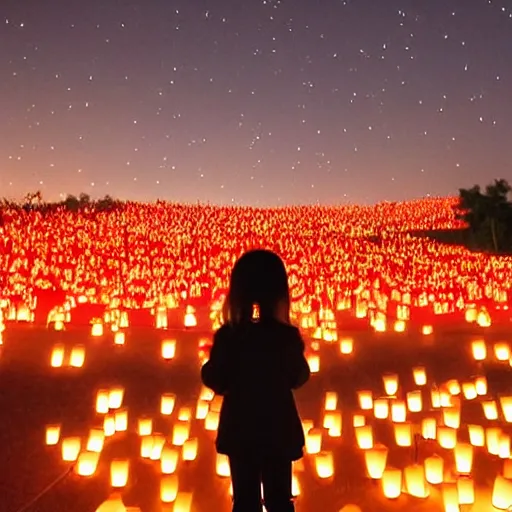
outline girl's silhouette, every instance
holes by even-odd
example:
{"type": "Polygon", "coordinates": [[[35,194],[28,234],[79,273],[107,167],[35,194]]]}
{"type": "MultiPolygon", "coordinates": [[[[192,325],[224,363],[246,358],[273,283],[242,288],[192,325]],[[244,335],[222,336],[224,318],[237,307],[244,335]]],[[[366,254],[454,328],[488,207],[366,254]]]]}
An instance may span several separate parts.
{"type": "Polygon", "coordinates": [[[290,324],[290,301],[287,274],[282,260],[275,253],[265,250],[254,250],[244,254],[234,265],[223,313],[225,323],[215,334],[209,360],[201,369],[202,382],[216,393],[224,396],[216,443],[217,451],[229,457],[233,492],[233,512],[258,512],[262,511],[261,488],[262,483],[265,505],[269,512],[293,512],[292,488],[292,462],[303,457],[304,435],[292,391],[306,383],[310,374],[309,367],[304,355],[304,344],[298,329],[290,324]]]}

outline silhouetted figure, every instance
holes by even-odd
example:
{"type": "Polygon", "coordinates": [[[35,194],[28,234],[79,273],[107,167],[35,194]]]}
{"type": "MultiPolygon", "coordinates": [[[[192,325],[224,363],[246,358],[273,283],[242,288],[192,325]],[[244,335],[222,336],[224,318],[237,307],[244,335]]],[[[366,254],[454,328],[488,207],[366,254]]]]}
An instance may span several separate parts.
{"type": "Polygon", "coordinates": [[[220,417],[216,446],[218,452],[229,457],[233,494],[233,512],[258,512],[262,511],[261,488],[262,483],[265,505],[269,512],[293,512],[292,487],[292,461],[302,458],[305,439],[292,391],[307,382],[310,372],[304,353],[304,344],[298,329],[291,325],[289,313],[290,301],[287,276],[284,264],[276,254],[265,250],[255,250],[246,253],[237,261],[232,271],[230,286],[223,312],[225,324],[215,333],[209,361],[202,367],[201,376],[205,385],[224,397],[220,417]]]}

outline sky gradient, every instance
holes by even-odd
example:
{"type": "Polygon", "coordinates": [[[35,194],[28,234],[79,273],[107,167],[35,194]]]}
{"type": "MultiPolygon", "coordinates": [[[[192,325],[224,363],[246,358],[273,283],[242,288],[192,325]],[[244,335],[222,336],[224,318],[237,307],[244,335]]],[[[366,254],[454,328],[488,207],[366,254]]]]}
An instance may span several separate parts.
{"type": "Polygon", "coordinates": [[[512,4],[503,0],[209,0],[2,0],[0,11],[0,195],[18,199],[30,191],[41,190],[45,199],[54,200],[70,192],[129,199],[257,205],[370,203],[458,193],[456,189],[500,177],[512,179],[512,4]]]}

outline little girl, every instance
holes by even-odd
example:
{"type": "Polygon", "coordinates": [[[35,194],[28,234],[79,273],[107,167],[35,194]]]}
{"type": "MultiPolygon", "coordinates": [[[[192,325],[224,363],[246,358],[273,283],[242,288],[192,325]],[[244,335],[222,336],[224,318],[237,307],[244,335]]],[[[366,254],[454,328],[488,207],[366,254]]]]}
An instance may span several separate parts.
{"type": "Polygon", "coordinates": [[[203,384],[224,397],[220,417],[216,446],[218,452],[227,455],[229,459],[233,491],[233,512],[262,512],[261,485],[263,485],[264,504],[268,512],[293,512],[292,489],[292,462],[303,457],[304,435],[292,392],[308,381],[310,373],[304,354],[304,343],[297,328],[290,324],[290,301],[287,274],[282,260],[275,254],[266,250],[254,250],[244,254],[235,264],[231,274],[230,287],[223,310],[224,324],[215,334],[209,360],[202,368],[201,375],[203,384]]]}

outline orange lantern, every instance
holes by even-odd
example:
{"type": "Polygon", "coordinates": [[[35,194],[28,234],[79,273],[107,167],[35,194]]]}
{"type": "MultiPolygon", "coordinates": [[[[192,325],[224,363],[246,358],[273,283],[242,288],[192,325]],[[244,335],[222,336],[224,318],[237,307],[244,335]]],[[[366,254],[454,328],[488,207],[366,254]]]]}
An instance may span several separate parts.
{"type": "Polygon", "coordinates": [[[179,421],[174,424],[172,434],[172,444],[176,446],[183,446],[186,440],[188,439],[190,431],[190,424],[187,422],[179,422],[179,421]]]}
{"type": "Polygon", "coordinates": [[[372,479],[377,480],[382,478],[384,471],[386,467],[388,452],[388,447],[378,443],[373,446],[374,447],[364,451],[366,469],[369,477],[372,479]]]}
{"type": "Polygon", "coordinates": [[[402,484],[402,471],[398,469],[389,467],[384,470],[381,481],[382,485],[383,495],[388,499],[396,499],[401,496],[402,484]]]}
{"type": "Polygon", "coordinates": [[[196,406],[196,411],[195,418],[199,420],[204,420],[206,417],[208,413],[209,409],[209,403],[203,400],[199,399],[196,406]]]}
{"type": "Polygon", "coordinates": [[[395,400],[391,402],[391,418],[394,423],[402,423],[406,421],[407,414],[407,410],[405,402],[401,400],[395,400]]]}
{"type": "Polygon", "coordinates": [[[111,483],[112,487],[117,488],[122,488],[126,486],[128,480],[129,472],[129,461],[124,459],[115,459],[111,461],[110,470],[110,475],[111,483]]]}
{"type": "Polygon", "coordinates": [[[122,405],[124,397],[124,388],[120,387],[114,387],[109,390],[108,401],[109,409],[119,409],[122,405]]]}
{"type": "Polygon", "coordinates": [[[413,369],[413,375],[414,381],[417,386],[422,386],[426,385],[427,381],[426,369],[423,367],[417,367],[413,369]]]}
{"type": "Polygon", "coordinates": [[[115,426],[115,430],[118,432],[126,432],[128,428],[128,415],[127,410],[124,409],[120,409],[115,412],[114,416],[115,426]]]}
{"type": "Polygon", "coordinates": [[[178,477],[174,473],[169,475],[164,475],[161,480],[160,487],[160,498],[163,503],[173,503],[176,499],[178,492],[178,477]]]}
{"type": "Polygon", "coordinates": [[[81,439],[78,437],[69,437],[67,438],[63,438],[62,441],[61,452],[62,450],[62,460],[66,462],[72,462],[76,461],[80,452],[81,448],[81,439]]]}
{"type": "Polygon", "coordinates": [[[109,409],[109,394],[108,390],[100,390],[97,392],[96,399],[96,412],[99,414],[104,414],[108,413],[109,409]]]}
{"type": "Polygon", "coordinates": [[[173,474],[176,470],[178,462],[178,457],[179,455],[177,450],[168,446],[162,448],[160,460],[161,464],[161,470],[163,474],[173,474]]]}
{"type": "Polygon", "coordinates": [[[424,459],[425,477],[427,482],[434,485],[442,484],[444,477],[444,462],[443,458],[436,454],[424,459]]]}
{"type": "Polygon", "coordinates": [[[91,429],[89,435],[87,442],[87,451],[95,453],[100,453],[103,448],[105,436],[103,430],[97,429],[91,429]]]}
{"type": "Polygon", "coordinates": [[[415,412],[413,413],[421,412],[422,410],[422,396],[421,391],[412,391],[407,393],[407,406],[410,412],[415,412]]]}
{"type": "Polygon", "coordinates": [[[114,344],[118,346],[124,345],[125,343],[125,333],[121,331],[119,331],[115,333],[114,338],[114,344]]]}
{"type": "Polygon", "coordinates": [[[307,360],[310,370],[311,373],[318,373],[320,370],[320,359],[318,355],[319,354],[311,354],[307,356],[307,360]]]}
{"type": "Polygon", "coordinates": [[[475,361],[483,361],[486,359],[487,355],[487,349],[485,341],[486,340],[480,339],[476,340],[474,340],[471,345],[472,355],[475,361]]]}
{"type": "Polygon", "coordinates": [[[428,485],[425,478],[425,471],[423,465],[412,465],[404,468],[404,474],[405,486],[409,495],[419,498],[427,498],[429,495],[429,490],[428,485]]]}
{"type": "Polygon", "coordinates": [[[468,432],[469,436],[470,444],[475,447],[481,447],[485,446],[485,435],[484,428],[480,425],[476,425],[468,424],[468,432]]]}
{"type": "Polygon", "coordinates": [[[473,460],[473,447],[471,444],[463,443],[457,443],[454,449],[455,463],[457,472],[462,475],[468,475],[471,473],[473,460]]]}
{"type": "Polygon", "coordinates": [[[363,426],[355,427],[355,431],[356,439],[359,448],[365,450],[369,449],[373,447],[373,431],[371,425],[365,425],[363,426]]]}
{"type": "Polygon", "coordinates": [[[321,451],[322,445],[322,430],[315,428],[311,428],[306,436],[305,443],[306,452],[309,454],[317,454],[321,451]]]}
{"type": "Polygon", "coordinates": [[[78,457],[76,465],[76,473],[81,476],[86,477],[93,476],[96,471],[99,459],[99,453],[95,452],[88,452],[82,452],[78,457]]]}
{"type": "Polygon", "coordinates": [[[48,425],[46,428],[46,445],[51,446],[57,445],[59,441],[60,437],[61,427],[60,425],[48,425]]]}
{"type": "Polygon", "coordinates": [[[389,396],[396,396],[398,389],[398,375],[394,374],[385,374],[387,375],[383,375],[383,382],[385,391],[388,397],[389,396]]]}
{"type": "Polygon", "coordinates": [[[334,463],[333,459],[332,452],[326,451],[322,451],[315,455],[315,465],[317,476],[322,479],[326,479],[332,477],[334,474],[334,463]]]}
{"type": "Polygon", "coordinates": [[[435,418],[424,418],[422,421],[421,426],[422,438],[430,440],[435,440],[437,437],[437,423],[435,418]]]}
{"type": "Polygon", "coordinates": [[[500,475],[497,475],[493,485],[492,498],[492,504],[496,509],[501,510],[509,510],[512,506],[512,480],[506,479],[500,475]]]}
{"type": "Polygon", "coordinates": [[[225,477],[229,477],[230,475],[230,471],[229,460],[226,455],[220,454],[218,453],[216,457],[216,472],[218,476],[225,477]]]}
{"type": "Polygon", "coordinates": [[[410,447],[412,444],[412,427],[410,423],[396,423],[394,425],[395,441],[398,447],[410,447]]]}
{"type": "Polygon", "coordinates": [[[161,350],[161,354],[163,359],[168,360],[172,359],[175,357],[176,353],[176,340],[164,340],[162,341],[161,350]]]}
{"type": "Polygon", "coordinates": [[[330,391],[329,391],[325,393],[324,405],[324,409],[327,411],[332,411],[336,410],[338,400],[338,396],[336,392],[330,391]]]}
{"type": "Polygon", "coordinates": [[[353,353],[353,347],[354,343],[352,338],[344,338],[342,339],[341,339],[339,344],[340,348],[340,353],[344,355],[348,355],[353,353]]]}
{"type": "Polygon", "coordinates": [[[510,347],[508,343],[504,342],[499,342],[501,343],[496,343],[494,346],[494,350],[495,356],[498,361],[504,362],[508,362],[510,358],[510,347]]]}
{"type": "Polygon", "coordinates": [[[371,391],[367,390],[361,390],[357,392],[358,396],[359,406],[362,410],[372,410],[373,408],[373,396],[371,391]]]}
{"type": "Polygon", "coordinates": [[[85,359],[85,347],[82,345],[78,345],[73,347],[70,356],[70,366],[75,368],[79,368],[83,367],[85,359]]]}
{"type": "Polygon", "coordinates": [[[324,428],[327,429],[330,437],[340,437],[342,428],[342,416],[340,411],[327,411],[324,416],[323,425],[324,428]]]}
{"type": "Polygon", "coordinates": [[[386,398],[382,398],[374,401],[374,414],[375,418],[380,419],[387,419],[389,415],[389,403],[387,399],[386,398]]]}
{"type": "Polygon", "coordinates": [[[437,430],[437,438],[439,445],[443,448],[450,450],[456,447],[457,441],[457,430],[449,427],[443,427],[439,426],[437,430]]]}
{"type": "Polygon", "coordinates": [[[490,400],[488,401],[483,401],[482,404],[483,411],[485,416],[487,420],[493,421],[498,419],[498,410],[496,402],[494,400],[490,400]]]}
{"type": "Polygon", "coordinates": [[[196,459],[198,450],[198,438],[191,438],[187,439],[183,445],[182,452],[182,457],[184,461],[193,461],[196,459]]]}
{"type": "Polygon", "coordinates": [[[170,393],[166,393],[161,396],[161,405],[160,410],[162,415],[171,415],[174,409],[175,404],[176,400],[176,396],[175,395],[170,393]]]}
{"type": "Polygon", "coordinates": [[[64,354],[65,350],[63,345],[61,344],[56,344],[52,349],[50,365],[55,368],[58,368],[63,366],[64,358],[64,354]]]}
{"type": "Polygon", "coordinates": [[[138,421],[138,434],[141,436],[149,436],[152,434],[153,430],[153,420],[150,418],[139,418],[138,421]]]}
{"type": "Polygon", "coordinates": [[[192,505],[192,493],[188,492],[178,492],[174,505],[173,512],[190,512],[192,505]]]}
{"type": "Polygon", "coordinates": [[[474,481],[470,477],[457,478],[457,489],[459,504],[462,505],[470,505],[474,504],[475,500],[475,496],[474,481]]]}

